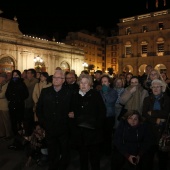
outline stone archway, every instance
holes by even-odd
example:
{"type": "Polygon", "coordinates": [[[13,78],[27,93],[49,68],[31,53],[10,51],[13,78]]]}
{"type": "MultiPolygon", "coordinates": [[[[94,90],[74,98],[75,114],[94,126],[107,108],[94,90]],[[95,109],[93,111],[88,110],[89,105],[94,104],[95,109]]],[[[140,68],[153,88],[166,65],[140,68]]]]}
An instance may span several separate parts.
{"type": "Polygon", "coordinates": [[[14,62],[14,61],[11,57],[7,56],[8,57],[4,57],[0,59],[0,72],[12,72],[12,69],[13,71],[15,67],[14,62]]]}
{"type": "Polygon", "coordinates": [[[155,69],[159,71],[161,74],[162,72],[166,73],[167,69],[165,65],[163,64],[157,64],[155,67],[155,69]]]}
{"type": "Polygon", "coordinates": [[[66,71],[70,71],[70,67],[68,63],[66,61],[62,61],[64,62],[61,62],[60,66],[62,70],[66,71]]]}
{"type": "Polygon", "coordinates": [[[142,64],[139,68],[138,71],[138,75],[142,76],[145,72],[147,64],[146,66],[146,64],[142,64]]]}
{"type": "Polygon", "coordinates": [[[131,65],[127,65],[123,68],[123,72],[128,73],[130,72],[133,73],[133,67],[131,65]]]}

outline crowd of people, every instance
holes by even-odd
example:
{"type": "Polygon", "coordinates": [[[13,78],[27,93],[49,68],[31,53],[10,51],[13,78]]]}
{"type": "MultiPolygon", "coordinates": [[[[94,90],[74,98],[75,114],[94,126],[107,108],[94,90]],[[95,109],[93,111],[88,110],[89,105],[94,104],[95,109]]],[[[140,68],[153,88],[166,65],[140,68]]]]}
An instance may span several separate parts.
{"type": "Polygon", "coordinates": [[[147,170],[145,169],[154,170],[154,160],[157,156],[159,170],[168,170],[169,152],[164,152],[159,150],[159,140],[164,129],[170,112],[170,81],[165,73],[161,73],[150,65],[147,65],[145,73],[141,76],[137,76],[130,73],[125,73],[112,77],[98,69],[92,76],[87,70],[83,70],[80,75],[77,75],[74,70],[68,71],[64,71],[58,66],[53,75],[49,75],[48,72],[36,72],[36,70],[31,68],[22,72],[16,69],[9,74],[4,72],[0,73],[0,137],[6,139],[11,138],[14,140],[8,148],[13,150],[24,149],[28,158],[24,166],[31,166],[30,162],[35,158],[38,165],[43,166],[44,161],[48,166],[50,170],[66,170],[69,166],[72,148],[77,151],[79,155],[80,165],[80,170],[100,170],[100,163],[102,155],[107,155],[110,160],[111,170],[147,170]]]}

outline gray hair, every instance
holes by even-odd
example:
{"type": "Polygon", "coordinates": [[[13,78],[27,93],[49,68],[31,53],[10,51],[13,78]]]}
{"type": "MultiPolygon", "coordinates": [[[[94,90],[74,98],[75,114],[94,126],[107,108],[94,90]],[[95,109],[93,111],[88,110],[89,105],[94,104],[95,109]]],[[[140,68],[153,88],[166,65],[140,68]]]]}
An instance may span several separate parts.
{"type": "Polygon", "coordinates": [[[65,78],[65,72],[62,70],[55,70],[54,74],[58,73],[59,74],[60,74],[62,78],[65,78]]]}
{"type": "Polygon", "coordinates": [[[79,78],[78,76],[77,84],[80,85],[80,81],[84,78],[88,79],[90,87],[91,86],[93,86],[93,80],[91,75],[87,74],[80,74],[79,78]]]}
{"type": "Polygon", "coordinates": [[[158,85],[162,86],[162,92],[165,92],[166,88],[167,85],[165,81],[158,79],[154,79],[151,83],[151,89],[154,84],[160,84],[158,85]]]}

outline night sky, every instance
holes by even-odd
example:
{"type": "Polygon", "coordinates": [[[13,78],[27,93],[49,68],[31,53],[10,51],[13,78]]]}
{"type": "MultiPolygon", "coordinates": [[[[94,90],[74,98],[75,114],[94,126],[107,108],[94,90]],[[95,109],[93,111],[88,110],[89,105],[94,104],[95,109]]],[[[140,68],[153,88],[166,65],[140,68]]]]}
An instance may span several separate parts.
{"type": "Polygon", "coordinates": [[[142,14],[147,12],[145,0],[136,0],[136,2],[133,0],[118,0],[110,1],[112,0],[99,1],[93,2],[95,1],[83,1],[75,2],[74,0],[70,1],[56,1],[46,0],[42,1],[36,0],[0,0],[0,9],[4,12],[0,16],[5,18],[12,19],[16,16],[18,21],[20,30],[24,34],[40,36],[46,36],[50,38],[54,36],[59,40],[66,37],[67,32],[73,31],[77,31],[85,29],[91,32],[95,32],[97,27],[101,26],[106,29],[113,29],[119,21],[119,19],[126,17],[130,17],[130,16],[142,14]]]}

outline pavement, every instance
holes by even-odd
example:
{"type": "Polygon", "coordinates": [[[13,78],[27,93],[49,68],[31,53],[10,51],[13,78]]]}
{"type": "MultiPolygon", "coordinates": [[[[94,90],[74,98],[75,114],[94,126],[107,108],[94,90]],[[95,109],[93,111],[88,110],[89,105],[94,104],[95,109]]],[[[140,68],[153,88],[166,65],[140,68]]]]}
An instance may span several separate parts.
{"type": "MultiPolygon", "coordinates": [[[[27,159],[27,158],[26,154],[24,150],[9,150],[8,147],[11,143],[12,144],[13,139],[8,139],[0,138],[0,170],[48,170],[48,169],[47,165],[40,166],[39,167],[35,161],[32,161],[29,167],[27,167],[25,166],[27,159]]],[[[79,157],[76,151],[72,149],[71,154],[71,160],[68,170],[79,170],[79,157]]],[[[101,169],[99,170],[111,170],[110,167],[111,160],[110,162],[110,156],[107,156],[103,155],[101,161],[101,169]]],[[[154,170],[158,170],[158,166],[157,161],[155,158],[154,166],[154,170]]],[[[170,170],[170,159],[169,161],[169,169],[167,170],[170,170]]],[[[168,157],[170,158],[170,156],[168,157]]]]}
{"type": "MultiPolygon", "coordinates": [[[[31,165],[29,167],[25,167],[25,166],[27,159],[26,154],[24,150],[9,150],[8,147],[12,142],[14,140],[10,139],[6,140],[8,139],[1,138],[0,141],[0,170],[48,170],[48,169],[47,165],[42,166],[38,166],[35,161],[32,161],[31,165]]],[[[71,160],[68,170],[79,170],[79,157],[76,151],[72,150],[71,155],[71,160]]],[[[110,170],[110,157],[108,156],[103,156],[101,162],[101,170],[110,170]]]]}

